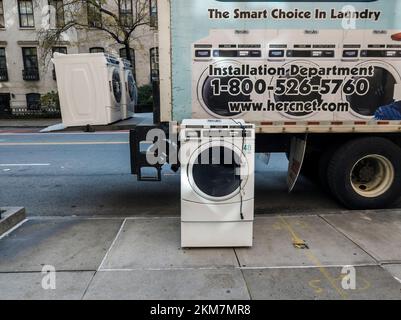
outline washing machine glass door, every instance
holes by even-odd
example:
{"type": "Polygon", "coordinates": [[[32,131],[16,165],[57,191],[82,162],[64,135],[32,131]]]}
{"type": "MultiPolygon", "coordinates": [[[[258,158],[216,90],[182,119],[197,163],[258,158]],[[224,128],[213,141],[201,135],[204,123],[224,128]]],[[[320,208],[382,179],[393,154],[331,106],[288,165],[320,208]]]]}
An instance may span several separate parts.
{"type": "MultiPolygon", "coordinates": [[[[241,92],[237,94],[230,93],[234,87],[229,83],[233,78],[237,81],[243,81],[250,78],[246,76],[209,76],[210,65],[203,72],[198,80],[197,87],[197,92],[198,100],[204,110],[214,117],[221,118],[229,118],[243,116],[244,112],[240,111],[230,110],[230,102],[249,102],[255,100],[250,94],[245,94],[241,92]]],[[[240,61],[230,60],[222,60],[224,61],[219,61],[213,64],[214,69],[228,70],[230,68],[241,68],[242,63],[240,61]]]]}
{"type": "MultiPolygon", "coordinates": [[[[379,107],[387,105],[392,103],[394,99],[395,87],[397,83],[400,83],[400,78],[396,70],[391,66],[382,62],[365,62],[358,66],[363,67],[367,67],[374,64],[374,73],[373,77],[363,77],[365,82],[368,81],[368,90],[366,94],[361,95],[357,93],[346,96],[346,101],[350,102],[351,112],[358,116],[367,117],[371,118],[379,107]]],[[[356,82],[362,77],[354,77],[356,82]]]]}
{"type": "Polygon", "coordinates": [[[246,159],[238,148],[229,143],[225,143],[217,141],[213,141],[203,145],[194,152],[189,162],[187,174],[191,185],[197,194],[206,199],[214,201],[222,201],[230,199],[237,195],[240,190],[240,185],[242,188],[246,185],[248,166],[246,159]]]}
{"type": "MultiPolygon", "coordinates": [[[[322,103],[323,99],[322,95],[318,92],[312,90],[310,93],[305,95],[297,94],[299,92],[295,89],[297,85],[302,83],[303,81],[308,79],[305,77],[300,75],[296,76],[291,76],[288,71],[284,76],[281,76],[273,78],[271,84],[273,87],[279,79],[281,81],[286,80],[289,87],[285,94],[280,95],[276,94],[272,95],[277,103],[278,102],[290,103],[293,102],[311,102],[316,101],[320,104],[322,103]],[[294,88],[296,92],[291,92],[294,88]]],[[[310,117],[317,112],[309,111],[311,112],[299,111],[290,111],[286,112],[281,112],[283,116],[290,118],[301,119],[310,117]]],[[[294,60],[289,63],[282,66],[287,69],[292,65],[296,65],[300,67],[309,68],[313,67],[318,69],[319,65],[310,61],[304,60],[294,60]]],[[[319,76],[315,76],[309,79],[309,85],[313,87],[320,85],[322,78],[319,76]]]]}
{"type": "Polygon", "coordinates": [[[137,92],[135,80],[133,75],[132,72],[128,72],[127,79],[127,86],[129,97],[131,102],[135,102],[136,104],[137,96],[136,90],[137,92]]]}
{"type": "Polygon", "coordinates": [[[119,103],[121,102],[122,96],[121,80],[119,71],[115,68],[114,70],[113,68],[111,83],[113,96],[116,102],[119,103]]]}

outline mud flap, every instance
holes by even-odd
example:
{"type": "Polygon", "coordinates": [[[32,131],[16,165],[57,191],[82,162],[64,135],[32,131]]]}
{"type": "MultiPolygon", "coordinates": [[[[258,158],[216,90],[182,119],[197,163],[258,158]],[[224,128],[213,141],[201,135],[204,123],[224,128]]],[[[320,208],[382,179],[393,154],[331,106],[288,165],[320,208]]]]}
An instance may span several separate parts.
{"type": "Polygon", "coordinates": [[[287,177],[287,181],[288,191],[292,192],[299,177],[302,167],[304,159],[306,149],[307,141],[307,134],[303,137],[293,137],[291,141],[291,145],[289,159],[289,164],[287,177]]]}

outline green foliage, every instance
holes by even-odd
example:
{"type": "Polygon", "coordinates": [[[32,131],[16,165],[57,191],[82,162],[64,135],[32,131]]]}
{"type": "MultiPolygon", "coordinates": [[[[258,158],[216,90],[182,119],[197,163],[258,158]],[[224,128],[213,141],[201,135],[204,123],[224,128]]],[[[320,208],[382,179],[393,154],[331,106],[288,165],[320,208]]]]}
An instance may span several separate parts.
{"type": "Polygon", "coordinates": [[[42,108],[53,108],[58,110],[60,109],[60,105],[58,93],[53,91],[51,91],[41,96],[41,104],[42,108]]]}
{"type": "Polygon", "coordinates": [[[152,86],[150,85],[145,85],[138,88],[138,105],[148,106],[152,106],[153,104],[153,95],[152,86]]]}

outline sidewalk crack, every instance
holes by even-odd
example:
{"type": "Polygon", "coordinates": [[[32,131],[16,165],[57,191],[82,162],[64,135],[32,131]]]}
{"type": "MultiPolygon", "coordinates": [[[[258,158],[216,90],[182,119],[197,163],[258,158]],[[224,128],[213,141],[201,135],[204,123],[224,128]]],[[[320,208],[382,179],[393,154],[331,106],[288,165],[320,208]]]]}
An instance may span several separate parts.
{"type": "Polygon", "coordinates": [[[237,253],[234,247],[233,249],[234,253],[238,263],[239,269],[243,278],[245,286],[246,286],[247,292],[250,300],[253,300],[251,292],[245,277],[243,268],[241,266],[239,258],[237,253]]]}

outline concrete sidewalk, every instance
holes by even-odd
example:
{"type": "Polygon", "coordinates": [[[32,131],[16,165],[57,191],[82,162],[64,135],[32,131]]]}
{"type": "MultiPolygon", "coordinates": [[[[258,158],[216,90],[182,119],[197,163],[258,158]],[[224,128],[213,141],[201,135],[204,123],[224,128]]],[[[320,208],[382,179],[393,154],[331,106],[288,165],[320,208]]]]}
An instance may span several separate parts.
{"type": "MultiPolygon", "coordinates": [[[[52,126],[57,125],[62,123],[62,119],[60,118],[58,119],[0,119],[0,130],[3,129],[43,129],[52,126]]],[[[134,117],[124,120],[119,121],[115,123],[107,125],[95,125],[91,127],[97,131],[118,130],[125,130],[129,129],[138,125],[149,125],[153,124],[153,113],[137,113],[134,117]]],[[[77,126],[66,129],[66,131],[84,131],[86,126],[77,126]]]]}
{"type": "Polygon", "coordinates": [[[180,218],[31,218],[20,227],[0,240],[0,299],[347,299],[401,299],[401,262],[401,211],[385,211],[381,212],[353,212],[341,214],[290,216],[258,216],[255,222],[254,248],[229,249],[180,249],[180,218]],[[41,285],[43,277],[41,272],[44,265],[54,266],[56,271],[56,290],[44,290],[41,285]],[[344,290],[342,285],[344,266],[354,266],[356,273],[356,290],[344,290]],[[304,240],[308,248],[300,249],[293,245],[296,239],[304,240]]]}
{"type": "Polygon", "coordinates": [[[0,128],[46,128],[46,127],[61,123],[63,121],[60,119],[0,119],[0,128]]]}

